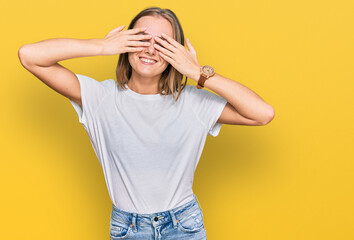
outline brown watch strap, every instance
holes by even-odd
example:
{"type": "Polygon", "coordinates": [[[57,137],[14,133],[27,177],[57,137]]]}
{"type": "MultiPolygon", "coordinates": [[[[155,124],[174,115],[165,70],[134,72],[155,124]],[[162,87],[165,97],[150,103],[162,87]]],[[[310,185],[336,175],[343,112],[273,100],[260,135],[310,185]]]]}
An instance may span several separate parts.
{"type": "Polygon", "coordinates": [[[207,79],[206,77],[201,74],[199,80],[198,81],[197,88],[200,89],[204,88],[204,84],[207,79]]]}

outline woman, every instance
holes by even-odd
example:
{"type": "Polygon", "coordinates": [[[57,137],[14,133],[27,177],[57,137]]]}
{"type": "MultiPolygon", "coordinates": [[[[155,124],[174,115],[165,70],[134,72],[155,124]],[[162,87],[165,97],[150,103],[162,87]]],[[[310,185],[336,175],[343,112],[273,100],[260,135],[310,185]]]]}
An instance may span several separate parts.
{"type": "Polygon", "coordinates": [[[198,63],[196,51],[187,39],[188,51],[184,46],[184,37],[182,28],[176,16],[171,10],[154,7],[141,11],[131,22],[127,30],[123,31],[124,25],[112,30],[102,39],[51,39],[23,46],[18,52],[22,65],[47,85],[69,99],[86,131],[102,167],[110,196],[113,202],[110,225],[110,239],[207,239],[202,210],[192,190],[194,173],[203,149],[207,135],[217,136],[223,123],[237,125],[266,125],[274,116],[273,108],[252,91],[239,83],[214,73],[212,66],[203,66],[198,63]],[[84,75],[76,74],[56,63],[62,60],[78,57],[120,54],[116,73],[117,81],[110,79],[101,82],[84,75]],[[188,78],[193,79],[198,87],[186,84],[188,78]],[[202,88],[206,87],[220,94],[221,97],[202,88]],[[182,77],[186,75],[186,81],[182,84],[182,77]]]}

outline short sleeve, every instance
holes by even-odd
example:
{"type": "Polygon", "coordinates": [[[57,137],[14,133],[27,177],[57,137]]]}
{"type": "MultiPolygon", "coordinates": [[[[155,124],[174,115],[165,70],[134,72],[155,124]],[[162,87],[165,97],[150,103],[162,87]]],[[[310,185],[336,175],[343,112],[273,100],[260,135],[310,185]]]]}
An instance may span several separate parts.
{"type": "Polygon", "coordinates": [[[195,86],[190,85],[191,104],[195,113],[197,117],[201,123],[206,129],[208,131],[208,135],[215,137],[219,134],[222,124],[217,122],[227,102],[227,100],[220,96],[202,88],[203,89],[199,89],[195,86]]]}
{"type": "Polygon", "coordinates": [[[112,83],[114,83],[114,79],[107,80],[100,82],[90,77],[83,75],[79,74],[75,74],[79,81],[81,94],[82,108],[75,102],[69,99],[77,114],[80,123],[87,123],[87,121],[93,118],[96,110],[99,106],[99,105],[102,100],[112,88],[112,83]]]}

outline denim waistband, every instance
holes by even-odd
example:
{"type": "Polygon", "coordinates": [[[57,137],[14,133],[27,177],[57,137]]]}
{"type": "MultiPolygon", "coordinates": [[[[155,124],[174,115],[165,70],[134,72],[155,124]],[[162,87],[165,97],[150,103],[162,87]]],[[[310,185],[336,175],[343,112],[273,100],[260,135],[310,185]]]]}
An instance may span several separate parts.
{"type": "Polygon", "coordinates": [[[199,202],[195,194],[193,192],[193,199],[190,201],[182,205],[175,208],[160,212],[157,212],[149,214],[140,214],[138,213],[125,211],[116,207],[113,203],[112,205],[113,207],[111,217],[116,221],[131,224],[134,230],[134,226],[149,225],[155,227],[166,223],[172,221],[174,226],[176,225],[177,219],[182,218],[186,215],[198,209],[202,210],[200,206],[199,202]]]}

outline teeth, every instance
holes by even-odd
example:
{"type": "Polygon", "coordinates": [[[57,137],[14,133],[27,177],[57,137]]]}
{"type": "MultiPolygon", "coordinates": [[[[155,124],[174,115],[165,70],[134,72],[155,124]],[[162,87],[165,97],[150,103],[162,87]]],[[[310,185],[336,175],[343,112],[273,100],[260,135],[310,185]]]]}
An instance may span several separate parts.
{"type": "Polygon", "coordinates": [[[145,58],[140,58],[143,62],[150,63],[155,63],[155,61],[154,60],[150,60],[145,58]]]}

